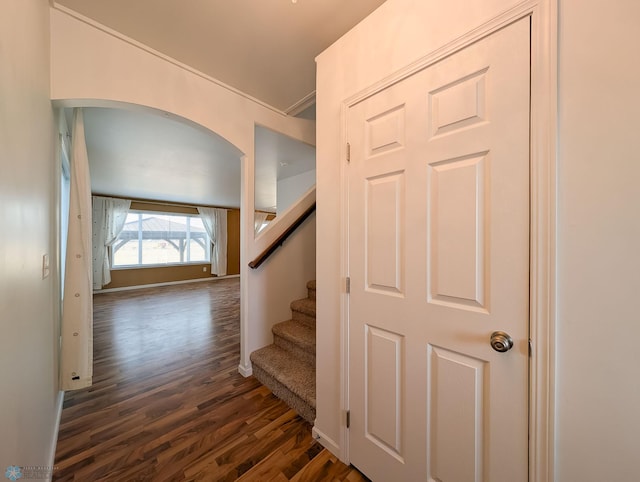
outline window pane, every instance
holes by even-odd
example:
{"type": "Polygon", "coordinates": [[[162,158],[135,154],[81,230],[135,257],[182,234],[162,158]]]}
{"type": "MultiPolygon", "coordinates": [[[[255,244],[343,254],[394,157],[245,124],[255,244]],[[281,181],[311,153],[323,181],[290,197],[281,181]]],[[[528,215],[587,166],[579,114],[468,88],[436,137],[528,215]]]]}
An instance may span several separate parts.
{"type": "Polygon", "coordinates": [[[130,213],[127,214],[126,221],[122,231],[112,246],[113,260],[111,265],[115,266],[137,265],[139,261],[138,230],[139,218],[139,213],[130,213]]]}
{"type": "Polygon", "coordinates": [[[209,260],[210,242],[201,219],[196,216],[190,216],[167,214],[155,212],[134,212],[128,214],[124,229],[113,246],[113,266],[152,265],[175,264],[194,262],[205,262],[209,260]]]}
{"type": "Polygon", "coordinates": [[[197,237],[196,239],[191,238],[190,245],[190,262],[208,262],[208,254],[209,250],[205,250],[205,246],[207,246],[209,242],[208,240],[201,237],[197,237]]]}
{"type": "Polygon", "coordinates": [[[61,177],[60,206],[60,247],[61,245],[60,261],[61,279],[60,277],[61,287],[61,296],[64,296],[65,271],[66,265],[66,253],[68,233],[69,221],[70,186],[70,178],[68,173],[63,168],[61,177]]]}
{"type": "Polygon", "coordinates": [[[113,245],[113,266],[118,266],[137,265],[139,258],[138,240],[136,239],[128,241],[121,241],[119,238],[113,245]]]}
{"type": "Polygon", "coordinates": [[[171,240],[143,239],[142,244],[142,264],[145,265],[161,264],[180,263],[180,243],[184,243],[181,239],[175,242],[171,240]]]}

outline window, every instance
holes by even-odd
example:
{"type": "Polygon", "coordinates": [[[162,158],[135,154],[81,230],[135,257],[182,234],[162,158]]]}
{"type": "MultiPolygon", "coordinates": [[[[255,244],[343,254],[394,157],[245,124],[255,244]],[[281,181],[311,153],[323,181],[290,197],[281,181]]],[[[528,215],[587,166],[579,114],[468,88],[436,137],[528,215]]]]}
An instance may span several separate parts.
{"type": "Polygon", "coordinates": [[[127,216],[126,222],[122,231],[112,246],[112,267],[125,267],[176,264],[201,263],[210,261],[210,241],[202,222],[198,216],[180,215],[153,212],[131,211],[127,216]]]}
{"type": "Polygon", "coordinates": [[[270,221],[266,220],[262,222],[261,222],[255,234],[259,234],[261,232],[269,225],[270,221]]]}
{"type": "Polygon", "coordinates": [[[61,134],[61,146],[60,150],[61,154],[60,204],[60,281],[61,291],[60,295],[62,300],[64,297],[64,291],[66,264],[66,256],[69,221],[70,189],[70,164],[65,143],[65,137],[61,134]]]}

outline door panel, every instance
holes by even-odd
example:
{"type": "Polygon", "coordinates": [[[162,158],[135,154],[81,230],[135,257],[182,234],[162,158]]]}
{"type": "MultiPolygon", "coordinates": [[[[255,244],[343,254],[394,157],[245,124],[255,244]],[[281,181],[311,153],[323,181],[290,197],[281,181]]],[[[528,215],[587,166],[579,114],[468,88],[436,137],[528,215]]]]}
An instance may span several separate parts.
{"type": "Polygon", "coordinates": [[[349,108],[346,133],[352,150],[349,177],[349,272],[352,284],[349,305],[349,385],[351,418],[350,461],[375,480],[462,482],[518,482],[527,480],[529,237],[529,19],[523,19],[349,108]],[[515,343],[506,354],[492,350],[489,341],[492,331],[508,331],[515,343]]]}
{"type": "Polygon", "coordinates": [[[428,441],[428,458],[431,468],[431,475],[434,480],[451,481],[469,481],[482,480],[482,467],[485,397],[485,383],[487,376],[487,363],[481,360],[434,346],[429,346],[427,392],[431,394],[428,401],[428,421],[430,437],[428,441]]]}
{"type": "Polygon", "coordinates": [[[429,165],[427,174],[430,179],[429,204],[431,208],[427,228],[429,235],[430,257],[427,267],[427,273],[430,284],[429,294],[431,302],[446,302],[484,309],[486,283],[485,276],[485,265],[486,225],[488,217],[485,211],[485,173],[487,162],[487,152],[459,158],[436,162],[429,165]]]}
{"type": "Polygon", "coordinates": [[[366,209],[367,213],[366,236],[366,284],[368,290],[376,290],[383,293],[401,295],[403,282],[402,248],[404,244],[404,238],[405,231],[403,223],[404,203],[405,194],[404,189],[404,172],[394,172],[387,174],[367,179],[366,209]]]}
{"type": "Polygon", "coordinates": [[[403,392],[402,381],[402,361],[404,357],[403,342],[403,336],[366,325],[366,356],[367,364],[366,369],[365,432],[367,438],[392,456],[398,459],[402,459],[401,434],[402,410],[403,401],[402,396],[403,392]]]}

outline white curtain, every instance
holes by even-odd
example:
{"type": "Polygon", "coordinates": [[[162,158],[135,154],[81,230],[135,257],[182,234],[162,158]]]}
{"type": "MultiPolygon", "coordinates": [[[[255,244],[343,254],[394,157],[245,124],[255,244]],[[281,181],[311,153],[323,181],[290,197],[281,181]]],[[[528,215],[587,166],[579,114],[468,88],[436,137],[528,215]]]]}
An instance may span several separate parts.
{"type": "Polygon", "coordinates": [[[126,221],[127,215],[131,202],[130,200],[119,199],[93,196],[93,243],[92,247],[93,261],[93,289],[100,289],[111,282],[109,252],[108,247],[112,245],[122,230],[126,221]]]}
{"type": "Polygon", "coordinates": [[[93,327],[91,245],[92,230],[91,193],[88,161],[84,134],[83,113],[81,109],[74,109],[74,119],[72,129],[72,143],[70,165],[71,174],[70,178],[69,223],[66,251],[66,261],[62,324],[61,328],[62,342],[61,352],[60,383],[62,390],[71,390],[91,386],[93,369],[93,327]]]}
{"type": "Polygon", "coordinates": [[[227,210],[216,208],[198,207],[198,211],[202,219],[206,231],[210,238],[212,244],[211,257],[211,273],[220,276],[226,275],[227,269],[227,210]]]}
{"type": "Polygon", "coordinates": [[[254,235],[256,235],[261,231],[263,223],[266,221],[268,214],[263,212],[255,211],[254,214],[254,235]]]}

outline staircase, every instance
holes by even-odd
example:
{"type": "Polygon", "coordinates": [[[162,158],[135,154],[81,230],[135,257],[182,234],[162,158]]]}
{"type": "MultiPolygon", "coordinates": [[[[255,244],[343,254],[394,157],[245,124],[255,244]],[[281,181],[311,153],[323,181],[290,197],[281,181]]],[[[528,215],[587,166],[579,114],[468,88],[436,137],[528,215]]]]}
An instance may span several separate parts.
{"type": "Polygon", "coordinates": [[[313,424],[316,412],[315,361],[316,347],[315,334],[316,312],[316,280],[307,282],[308,298],[291,302],[292,319],[277,324],[272,327],[274,343],[252,353],[250,357],[253,369],[253,375],[276,395],[291,407],[304,419],[313,424]]]}

